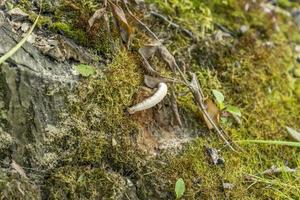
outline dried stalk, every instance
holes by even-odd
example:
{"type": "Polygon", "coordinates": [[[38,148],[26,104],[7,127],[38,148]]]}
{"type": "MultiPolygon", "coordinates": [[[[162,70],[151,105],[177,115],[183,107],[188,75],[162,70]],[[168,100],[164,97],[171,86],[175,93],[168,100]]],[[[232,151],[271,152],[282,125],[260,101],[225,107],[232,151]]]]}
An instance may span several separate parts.
{"type": "Polygon", "coordinates": [[[133,14],[127,5],[125,1],[124,3],[125,7],[130,16],[135,20],[144,28],[149,32],[152,37],[158,41],[159,41],[159,39],[154,32],[153,33],[147,25],[146,25],[139,19],[133,14]]]}
{"type": "Polygon", "coordinates": [[[176,29],[178,29],[194,40],[198,40],[197,39],[192,32],[186,29],[175,23],[171,21],[166,17],[160,14],[153,11],[151,11],[150,14],[156,17],[161,19],[167,23],[168,23],[168,25],[176,29]]]}
{"type": "Polygon", "coordinates": [[[178,109],[176,98],[176,96],[173,86],[171,89],[171,107],[173,112],[175,116],[175,119],[177,123],[180,127],[182,127],[182,123],[178,109]]]}

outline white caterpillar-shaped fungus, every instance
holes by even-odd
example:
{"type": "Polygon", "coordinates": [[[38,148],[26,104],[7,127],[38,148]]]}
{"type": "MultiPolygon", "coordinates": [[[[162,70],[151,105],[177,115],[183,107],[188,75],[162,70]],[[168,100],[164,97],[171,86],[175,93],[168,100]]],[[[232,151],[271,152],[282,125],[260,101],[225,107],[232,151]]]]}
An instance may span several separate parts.
{"type": "Polygon", "coordinates": [[[167,85],[164,83],[162,82],[158,84],[158,88],[156,92],[150,97],[139,103],[129,108],[128,107],[128,111],[131,115],[132,114],[136,112],[148,109],[153,107],[163,100],[164,98],[167,94],[167,85]]]}

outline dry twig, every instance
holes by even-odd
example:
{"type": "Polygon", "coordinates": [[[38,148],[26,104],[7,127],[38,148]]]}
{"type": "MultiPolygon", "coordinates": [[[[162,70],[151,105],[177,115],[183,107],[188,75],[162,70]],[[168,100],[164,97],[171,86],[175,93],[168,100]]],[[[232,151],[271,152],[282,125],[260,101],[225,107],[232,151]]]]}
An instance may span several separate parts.
{"type": "Polygon", "coordinates": [[[176,29],[178,29],[194,40],[198,40],[197,39],[193,33],[185,28],[184,28],[177,24],[169,20],[168,18],[161,14],[157,13],[153,11],[151,11],[150,14],[156,17],[161,19],[167,23],[168,23],[168,26],[170,26],[176,29]]]}

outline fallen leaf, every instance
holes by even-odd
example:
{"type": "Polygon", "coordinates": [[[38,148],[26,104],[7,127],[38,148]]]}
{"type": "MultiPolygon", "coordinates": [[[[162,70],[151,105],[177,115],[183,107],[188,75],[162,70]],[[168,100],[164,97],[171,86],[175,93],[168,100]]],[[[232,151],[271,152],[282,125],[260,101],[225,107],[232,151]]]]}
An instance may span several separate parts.
{"type": "Polygon", "coordinates": [[[159,51],[161,56],[164,60],[166,62],[167,62],[172,71],[176,71],[176,69],[178,66],[174,57],[165,46],[161,45],[158,48],[159,51]]]}
{"type": "Polygon", "coordinates": [[[228,190],[232,190],[235,186],[234,184],[228,183],[223,183],[223,188],[228,190]]]}
{"type": "Polygon", "coordinates": [[[156,88],[157,86],[160,82],[164,82],[165,81],[161,78],[158,78],[146,75],[144,77],[144,82],[147,87],[152,88],[156,88]]]}
{"type": "Polygon", "coordinates": [[[262,174],[267,175],[272,175],[282,173],[294,173],[298,170],[294,169],[292,169],[287,166],[277,167],[273,165],[270,169],[265,170],[262,174]]]}
{"type": "Polygon", "coordinates": [[[119,6],[110,1],[108,1],[112,9],[112,11],[113,15],[119,24],[120,26],[120,31],[122,39],[122,40],[128,44],[129,43],[132,31],[132,29],[128,22],[127,21],[125,14],[122,8],[119,6]],[[122,27],[123,29],[123,30],[121,29],[122,27]]]}
{"type": "Polygon", "coordinates": [[[13,160],[12,159],[11,168],[15,170],[23,177],[27,178],[26,174],[23,168],[13,160]]]}
{"type": "Polygon", "coordinates": [[[292,128],[288,127],[286,127],[287,130],[290,136],[295,140],[299,142],[300,142],[300,132],[299,132],[292,128]]]}
{"type": "Polygon", "coordinates": [[[157,47],[155,46],[147,46],[143,47],[139,49],[139,53],[143,59],[144,66],[147,72],[152,75],[155,76],[160,76],[160,74],[154,69],[153,68],[150,64],[147,59],[148,59],[154,55],[157,49],[157,47]]]}
{"type": "Polygon", "coordinates": [[[144,57],[147,59],[148,59],[153,56],[156,52],[158,48],[158,45],[154,43],[155,44],[150,44],[146,45],[143,47],[139,49],[139,53],[144,57]]]}
{"type": "Polygon", "coordinates": [[[89,25],[90,29],[93,25],[95,21],[96,20],[101,18],[106,12],[106,8],[103,8],[96,10],[92,17],[88,20],[89,25]]]}
{"type": "MultiPolygon", "coordinates": [[[[211,99],[207,99],[204,101],[206,108],[207,112],[211,119],[217,124],[219,124],[220,120],[220,111],[219,109],[211,99]]],[[[210,122],[208,118],[207,120],[207,118],[203,113],[203,117],[205,121],[207,126],[209,129],[213,129],[214,127],[210,122]]]]}
{"type": "Polygon", "coordinates": [[[218,150],[214,148],[206,147],[205,146],[206,150],[206,151],[208,155],[210,158],[211,162],[215,165],[223,165],[225,162],[224,158],[222,158],[219,154],[218,150]]]}

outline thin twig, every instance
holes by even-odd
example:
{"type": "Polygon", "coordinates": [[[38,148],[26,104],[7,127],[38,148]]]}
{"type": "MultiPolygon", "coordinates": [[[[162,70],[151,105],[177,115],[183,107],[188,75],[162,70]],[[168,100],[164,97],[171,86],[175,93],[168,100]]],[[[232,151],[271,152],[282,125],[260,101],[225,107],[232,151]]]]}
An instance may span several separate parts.
{"type": "Polygon", "coordinates": [[[175,116],[175,119],[177,123],[180,127],[182,127],[182,123],[178,108],[176,99],[176,95],[174,89],[174,84],[173,82],[173,87],[171,87],[171,107],[173,112],[175,116]]]}
{"type": "Polygon", "coordinates": [[[125,2],[124,3],[124,4],[126,8],[126,9],[130,16],[134,19],[144,28],[150,33],[152,37],[158,41],[159,41],[159,39],[156,35],[156,34],[151,31],[147,25],[146,25],[139,19],[133,14],[125,2]]]}
{"type": "Polygon", "coordinates": [[[168,18],[161,14],[157,13],[153,11],[151,11],[150,14],[158,18],[159,18],[168,23],[168,25],[176,29],[178,29],[194,40],[198,40],[197,39],[194,34],[190,31],[173,22],[168,19],[168,18]]]}

